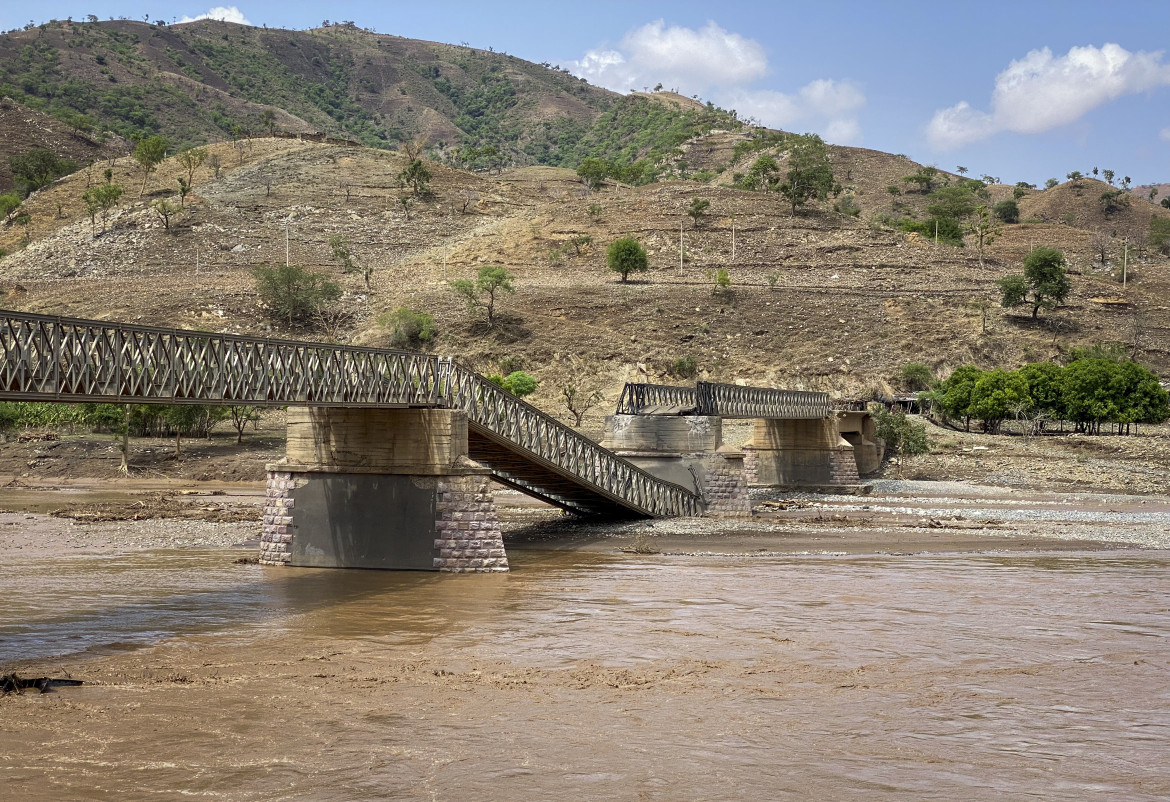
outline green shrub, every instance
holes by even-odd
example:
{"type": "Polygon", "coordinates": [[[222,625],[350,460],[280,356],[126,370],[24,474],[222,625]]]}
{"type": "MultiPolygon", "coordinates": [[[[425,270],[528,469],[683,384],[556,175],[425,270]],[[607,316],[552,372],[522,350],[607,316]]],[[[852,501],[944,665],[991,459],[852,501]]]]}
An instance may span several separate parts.
{"type": "Polygon", "coordinates": [[[924,221],[917,221],[907,218],[899,221],[899,229],[908,233],[917,233],[927,239],[934,239],[937,231],[938,240],[957,247],[963,247],[963,227],[956,219],[945,218],[931,218],[924,221]]]}
{"type": "Polygon", "coordinates": [[[607,265],[609,269],[620,274],[622,282],[626,282],[630,272],[645,272],[648,268],[648,257],[646,251],[634,237],[623,237],[612,242],[607,249],[607,265]]]}
{"type": "Polygon", "coordinates": [[[6,194],[0,195],[0,218],[5,218],[20,206],[22,202],[21,198],[15,193],[6,194]]]}
{"type": "Polygon", "coordinates": [[[418,348],[433,341],[437,335],[437,329],[432,315],[424,312],[416,312],[406,307],[400,307],[387,316],[383,324],[388,330],[388,336],[390,347],[401,348],[418,348]]]}
{"type": "Polygon", "coordinates": [[[514,371],[503,378],[501,385],[504,390],[518,397],[524,397],[530,395],[536,390],[538,383],[534,377],[523,371],[514,371]]]}
{"type": "Polygon", "coordinates": [[[309,322],[315,315],[340,298],[341,290],[338,284],[330,280],[323,274],[312,273],[298,266],[280,265],[276,267],[258,266],[252,270],[261,300],[272,317],[285,320],[289,324],[309,322]]]}
{"type": "Polygon", "coordinates": [[[919,391],[931,389],[935,382],[934,372],[925,364],[918,362],[908,362],[903,367],[901,373],[902,382],[909,391],[919,391]]]}
{"type": "Polygon", "coordinates": [[[889,411],[883,408],[873,413],[876,435],[882,438],[885,443],[884,459],[888,459],[899,454],[913,455],[926,453],[931,449],[924,425],[912,423],[902,411],[889,411]]]}
{"type": "Polygon", "coordinates": [[[993,208],[994,213],[1003,223],[1012,224],[1018,223],[1019,219],[1019,210],[1018,203],[1014,200],[1005,200],[995,204],[993,208]]]}
{"type": "Polygon", "coordinates": [[[673,360],[669,366],[668,371],[672,376],[685,379],[692,378],[697,375],[698,369],[697,362],[693,355],[686,356],[673,360]]]}

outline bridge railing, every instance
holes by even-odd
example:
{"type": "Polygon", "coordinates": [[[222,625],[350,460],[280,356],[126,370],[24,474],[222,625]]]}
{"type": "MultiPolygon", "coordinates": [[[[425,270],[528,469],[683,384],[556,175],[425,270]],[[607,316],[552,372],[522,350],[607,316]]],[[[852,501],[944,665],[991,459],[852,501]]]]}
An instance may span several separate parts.
{"type": "Polygon", "coordinates": [[[827,417],[833,413],[828,393],[752,387],[720,383],[698,382],[696,388],[700,403],[701,414],[716,415],[727,418],[760,418],[815,419],[827,417]]]}
{"type": "Polygon", "coordinates": [[[648,408],[662,406],[678,407],[684,409],[698,409],[699,399],[695,388],[677,386],[634,383],[626,383],[617,406],[617,414],[636,415],[648,408]]]}
{"type": "Polygon", "coordinates": [[[615,413],[628,415],[645,414],[645,410],[661,407],[672,407],[698,415],[732,418],[766,418],[817,419],[829,416],[832,412],[828,393],[785,390],[706,382],[698,382],[694,388],[680,386],[626,383],[615,413]]]}
{"type": "Polygon", "coordinates": [[[6,398],[106,402],[280,405],[434,406],[440,404],[439,360],[435,356],[402,351],[288,341],[121,324],[4,311],[0,313],[0,386],[6,398]]]}
{"type": "Polygon", "coordinates": [[[701,498],[679,486],[659,479],[617,456],[565,425],[473,372],[450,363],[445,363],[450,380],[444,382],[446,406],[466,412],[470,423],[477,424],[514,448],[519,447],[531,457],[587,482],[607,496],[650,515],[667,517],[692,516],[702,512],[701,498]]]}

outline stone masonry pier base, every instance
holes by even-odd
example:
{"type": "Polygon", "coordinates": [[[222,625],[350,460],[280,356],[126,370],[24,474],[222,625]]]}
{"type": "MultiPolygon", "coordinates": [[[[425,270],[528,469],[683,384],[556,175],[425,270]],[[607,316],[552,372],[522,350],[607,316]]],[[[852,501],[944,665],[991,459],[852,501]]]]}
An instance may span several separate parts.
{"type": "Polygon", "coordinates": [[[751,486],[775,487],[780,486],[808,487],[857,486],[860,482],[854,446],[839,434],[836,418],[819,419],[756,419],[752,440],[745,447],[748,463],[747,472],[751,486]]]}
{"type": "Polygon", "coordinates": [[[414,409],[289,408],[286,460],[269,465],[260,562],[273,565],[424,570],[454,572],[497,572],[509,570],[491,490],[489,472],[468,459],[467,422],[464,413],[450,410],[414,409]]]}
{"type": "Polygon", "coordinates": [[[636,415],[615,415],[606,418],[606,434],[601,444],[656,477],[677,484],[702,496],[706,503],[705,515],[716,517],[738,517],[751,515],[751,506],[744,474],[744,453],[722,444],[722,418],[715,416],[636,415]]]}

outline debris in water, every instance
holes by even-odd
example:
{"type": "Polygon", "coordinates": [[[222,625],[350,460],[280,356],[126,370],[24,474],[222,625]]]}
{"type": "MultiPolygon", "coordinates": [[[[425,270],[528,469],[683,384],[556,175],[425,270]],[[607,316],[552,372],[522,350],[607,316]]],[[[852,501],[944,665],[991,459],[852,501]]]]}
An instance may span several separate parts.
{"type": "Polygon", "coordinates": [[[85,684],[80,680],[51,678],[47,677],[31,678],[21,678],[15,672],[0,678],[0,695],[6,695],[12,693],[21,693],[27,689],[35,689],[42,693],[49,693],[53,688],[62,687],[73,687],[85,684]]]}

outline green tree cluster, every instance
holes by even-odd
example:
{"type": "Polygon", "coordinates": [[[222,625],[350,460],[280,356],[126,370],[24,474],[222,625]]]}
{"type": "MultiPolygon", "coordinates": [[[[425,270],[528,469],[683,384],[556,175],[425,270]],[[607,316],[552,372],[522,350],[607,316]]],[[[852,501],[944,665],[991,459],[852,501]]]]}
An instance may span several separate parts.
{"type": "Polygon", "coordinates": [[[972,365],[960,367],[931,394],[930,399],[946,417],[965,420],[968,431],[972,419],[981,420],[984,432],[997,433],[1005,419],[1060,419],[1074,421],[1082,431],[1099,432],[1101,423],[1136,424],[1158,424],[1170,418],[1170,402],[1156,375],[1140,365],[1099,350],[1072,354],[1073,360],[1065,367],[1050,363],[1032,363],[1016,371],[983,371],[972,365]]]}
{"type": "Polygon", "coordinates": [[[59,157],[51,151],[43,148],[33,148],[26,153],[11,156],[9,162],[18,195],[23,198],[35,191],[47,186],[59,177],[69,174],[77,169],[76,163],[59,157]]]}

